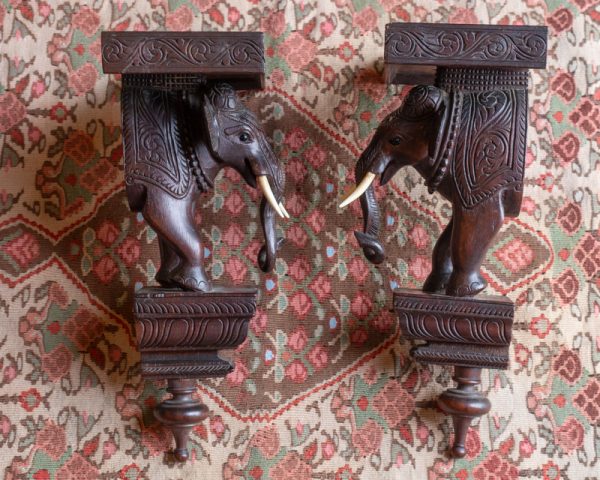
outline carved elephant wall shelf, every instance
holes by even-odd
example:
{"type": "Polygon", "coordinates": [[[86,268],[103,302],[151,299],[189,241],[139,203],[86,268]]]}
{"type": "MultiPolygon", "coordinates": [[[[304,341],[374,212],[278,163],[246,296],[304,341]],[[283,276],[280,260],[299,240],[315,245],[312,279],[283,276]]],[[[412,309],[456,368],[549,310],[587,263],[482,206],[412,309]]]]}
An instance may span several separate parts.
{"type": "MultiPolygon", "coordinates": [[[[452,454],[458,457],[465,455],[465,437],[472,419],[490,411],[490,402],[477,391],[482,368],[507,368],[515,306],[508,298],[478,295],[487,284],[479,268],[505,216],[518,216],[522,196],[526,145],[528,69],[546,67],[546,27],[410,24],[388,24],[385,37],[386,80],[390,83],[416,84],[401,107],[383,121],[355,167],[357,185],[340,206],[360,198],[365,227],[355,235],[368,260],[381,264],[386,254],[378,238],[379,214],[372,183],[379,174],[384,185],[404,166],[412,165],[425,179],[431,193],[437,191],[453,205],[453,216],[434,247],[432,269],[422,291],[399,289],[394,292],[394,305],[404,337],[424,342],[412,349],[412,354],[420,362],[453,365],[458,387],[445,391],[438,400],[439,407],[454,418],[455,436],[452,454]]],[[[246,339],[248,323],[256,311],[257,289],[214,287],[205,274],[202,244],[193,222],[196,197],[212,188],[219,169],[232,166],[250,186],[263,190],[260,212],[265,242],[256,259],[262,271],[272,271],[281,239],[276,236],[275,216],[289,217],[283,203],[285,176],[258,121],[237,97],[236,88],[261,88],[264,82],[264,50],[262,33],[154,32],[103,32],[102,59],[105,73],[122,73],[122,112],[126,194],[132,210],[140,212],[159,237],[161,264],[155,278],[161,287],[145,287],[134,294],[134,315],[143,377],[167,380],[172,398],[155,407],[155,417],[174,432],[176,460],[188,459],[187,441],[190,430],[207,416],[207,408],[193,397],[196,378],[227,375],[233,365],[218,356],[218,350],[238,346],[246,339]]]]}
{"type": "Polygon", "coordinates": [[[249,321],[256,311],[256,289],[217,287],[211,284],[204,270],[202,241],[193,223],[197,196],[212,188],[217,174],[224,167],[234,168],[251,187],[260,187],[264,195],[259,208],[265,242],[258,254],[258,264],[263,271],[272,271],[281,240],[276,237],[275,215],[289,217],[283,203],[284,173],[257,119],[238,98],[235,88],[262,88],[264,81],[264,50],[262,33],[146,32],[102,32],[102,57],[104,73],[122,73],[122,117],[126,192],[131,210],[139,212],[158,235],[161,261],[155,278],[162,287],[147,287],[135,292],[134,309],[138,347],[141,353],[141,374],[148,379],[168,379],[168,391],[174,395],[155,408],[155,417],[173,431],[176,443],[175,458],[181,461],[188,459],[187,441],[190,430],[207,416],[207,408],[192,397],[196,378],[227,375],[232,369],[231,363],[218,357],[217,350],[237,347],[246,339],[249,321]]]}
{"type": "Polygon", "coordinates": [[[411,89],[402,106],[384,119],[357,163],[355,171],[357,186],[339,206],[343,207],[360,197],[365,228],[355,235],[367,258],[374,263],[384,262],[385,251],[378,238],[380,216],[372,184],[378,175],[383,186],[404,166],[413,166],[424,178],[431,194],[436,190],[453,205],[452,217],[433,249],[432,270],[420,291],[399,289],[394,292],[394,305],[404,337],[426,342],[412,349],[412,356],[421,362],[454,366],[457,388],[446,390],[438,400],[438,406],[454,418],[455,438],[451,453],[457,457],[465,456],[465,438],[471,419],[489,412],[490,402],[477,391],[482,368],[508,368],[514,305],[507,297],[477,296],[487,285],[479,269],[487,251],[506,216],[515,217],[519,214],[522,196],[526,153],[528,68],[546,68],[547,27],[394,23],[386,25],[385,44],[386,80],[390,83],[420,84],[411,89]]]}

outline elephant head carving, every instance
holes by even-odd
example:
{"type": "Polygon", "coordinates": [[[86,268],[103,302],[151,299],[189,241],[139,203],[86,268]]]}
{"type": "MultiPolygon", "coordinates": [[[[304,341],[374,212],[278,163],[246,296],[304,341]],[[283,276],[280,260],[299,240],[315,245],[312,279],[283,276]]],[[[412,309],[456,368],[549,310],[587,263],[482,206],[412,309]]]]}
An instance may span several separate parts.
{"type": "Polygon", "coordinates": [[[432,270],[423,287],[424,291],[445,293],[460,296],[474,295],[485,288],[486,282],[480,273],[480,265],[493,238],[502,224],[505,215],[516,216],[520,210],[525,155],[526,113],[527,98],[525,89],[454,91],[448,92],[434,86],[415,86],[409,93],[403,104],[382,121],[369,144],[360,157],[355,168],[356,187],[343,201],[339,207],[344,207],[359,197],[363,213],[364,229],[355,235],[366,257],[373,263],[381,263],[385,257],[385,250],[378,237],[380,224],[379,211],[372,184],[379,174],[381,186],[385,184],[404,166],[413,166],[425,179],[430,192],[438,191],[453,204],[453,217],[437,242],[433,254],[432,270]]]}
{"type": "Polygon", "coordinates": [[[255,116],[241,101],[232,87],[225,83],[203,83],[187,89],[171,90],[156,88],[143,88],[124,81],[123,98],[123,109],[125,173],[127,195],[131,209],[140,212],[158,235],[161,254],[161,265],[155,278],[164,286],[178,286],[190,290],[209,291],[212,287],[203,267],[203,248],[193,224],[197,196],[213,187],[216,175],[224,167],[234,168],[252,188],[260,187],[264,195],[259,208],[265,241],[256,260],[263,271],[273,270],[277,251],[282,239],[276,237],[275,215],[290,218],[283,204],[284,174],[263,130],[255,116]]]}

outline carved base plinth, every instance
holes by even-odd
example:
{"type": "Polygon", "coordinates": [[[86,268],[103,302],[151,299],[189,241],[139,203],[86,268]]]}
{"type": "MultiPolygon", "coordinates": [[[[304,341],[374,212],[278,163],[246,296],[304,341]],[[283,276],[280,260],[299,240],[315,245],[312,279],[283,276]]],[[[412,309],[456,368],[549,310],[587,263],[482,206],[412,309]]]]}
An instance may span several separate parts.
{"type": "Polygon", "coordinates": [[[184,461],[188,458],[187,442],[190,430],[207,416],[207,407],[192,398],[197,378],[223,376],[234,369],[230,362],[218,356],[218,350],[235,348],[246,339],[249,321],[255,315],[257,291],[253,289],[215,289],[208,293],[159,288],[143,288],[135,293],[134,310],[138,346],[141,354],[141,373],[146,379],[168,379],[167,391],[174,396],[155,407],[154,416],[173,432],[176,444],[174,455],[177,460],[184,461]]]}
{"type": "Polygon", "coordinates": [[[509,364],[509,352],[514,314],[514,304],[506,297],[482,295],[475,297],[455,297],[426,293],[416,290],[399,289],[394,292],[394,307],[399,319],[400,328],[404,338],[425,342],[414,347],[410,353],[419,362],[454,366],[454,379],[459,385],[444,392],[437,401],[440,409],[453,417],[455,439],[450,453],[455,457],[465,456],[465,438],[472,419],[487,413],[491,403],[476,389],[480,381],[482,368],[506,369],[509,364]]]}

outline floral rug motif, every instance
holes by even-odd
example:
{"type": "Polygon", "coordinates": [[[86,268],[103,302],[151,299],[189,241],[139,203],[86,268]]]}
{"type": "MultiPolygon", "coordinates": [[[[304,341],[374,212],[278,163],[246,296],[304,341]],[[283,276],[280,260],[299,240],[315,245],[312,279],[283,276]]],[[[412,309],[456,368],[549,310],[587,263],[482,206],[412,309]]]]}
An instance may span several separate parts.
{"type": "Polygon", "coordinates": [[[569,479],[598,478],[600,467],[600,76],[596,59],[600,44],[600,4],[597,0],[468,2],[343,0],[240,0],[98,0],[94,2],[0,0],[0,319],[0,469],[8,479],[120,478],[125,479],[197,478],[259,479],[569,479]],[[415,364],[390,312],[392,288],[419,287],[429,272],[431,248],[450,216],[450,206],[437,195],[430,195],[415,170],[404,169],[385,188],[378,188],[388,257],[378,268],[366,262],[351,232],[363,226],[358,204],[339,211],[338,202],[354,183],[354,165],[377,123],[399,105],[407,89],[382,83],[384,24],[393,21],[549,25],[548,69],[531,73],[526,184],[521,217],[507,220],[483,266],[490,292],[509,296],[517,305],[509,371],[485,371],[482,388],[492,401],[492,412],[472,424],[465,459],[451,460],[445,455],[452,430],[450,420],[428,404],[452,383],[450,369],[415,364]],[[192,460],[180,466],[164,455],[173,439],[152,417],[152,409],[165,395],[164,384],[141,380],[131,315],[132,291],[152,282],[159,262],[157,237],[140,216],[129,212],[124,193],[120,116],[120,77],[101,73],[100,34],[102,30],[248,30],[265,32],[266,89],[243,94],[261,121],[287,174],[286,207],[293,219],[280,225],[286,241],[273,273],[262,275],[252,261],[261,243],[256,193],[231,170],[220,174],[214,191],[202,197],[197,229],[201,232],[210,273],[216,283],[257,286],[261,291],[258,313],[251,323],[248,341],[229,354],[236,368],[228,377],[200,382],[197,395],[210,407],[210,417],[191,433],[192,460]]]}

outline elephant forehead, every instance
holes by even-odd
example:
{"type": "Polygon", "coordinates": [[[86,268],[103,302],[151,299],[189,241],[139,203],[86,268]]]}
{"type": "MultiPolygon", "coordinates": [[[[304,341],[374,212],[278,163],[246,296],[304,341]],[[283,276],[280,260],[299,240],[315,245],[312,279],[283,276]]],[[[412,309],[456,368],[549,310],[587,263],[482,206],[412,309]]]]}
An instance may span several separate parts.
{"type": "Polygon", "coordinates": [[[402,118],[413,119],[424,119],[433,115],[439,108],[443,100],[443,93],[440,89],[430,86],[425,86],[421,85],[413,88],[410,92],[402,106],[397,111],[402,118]]]}

